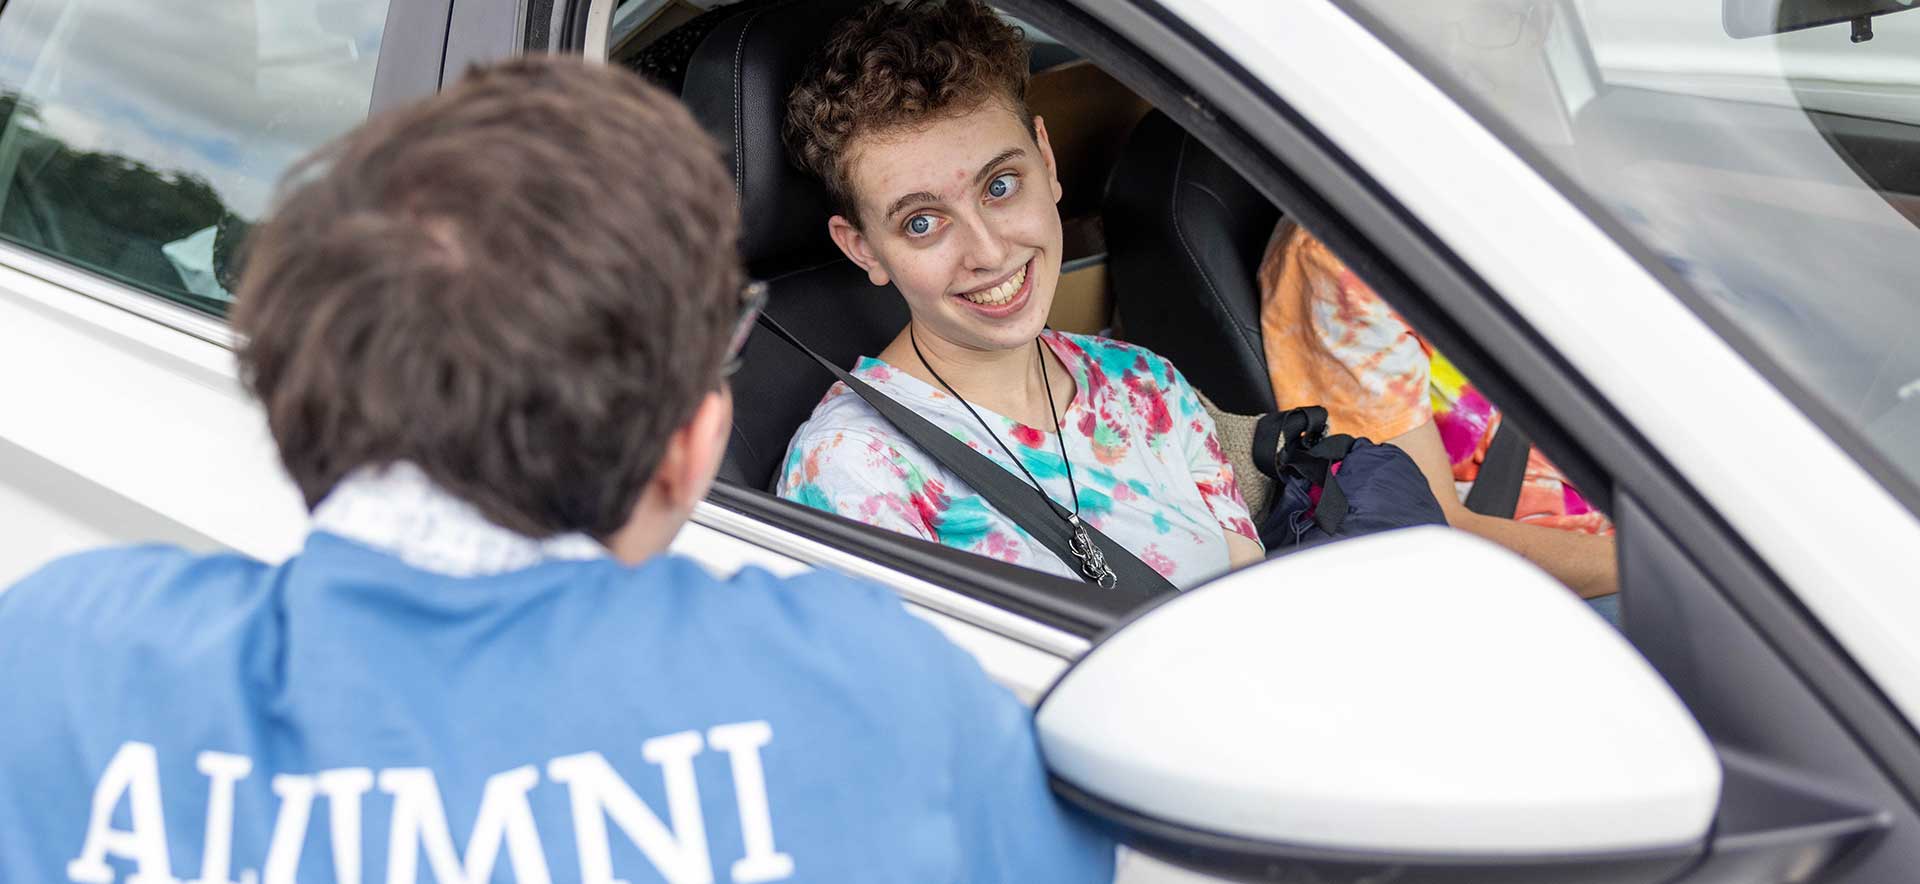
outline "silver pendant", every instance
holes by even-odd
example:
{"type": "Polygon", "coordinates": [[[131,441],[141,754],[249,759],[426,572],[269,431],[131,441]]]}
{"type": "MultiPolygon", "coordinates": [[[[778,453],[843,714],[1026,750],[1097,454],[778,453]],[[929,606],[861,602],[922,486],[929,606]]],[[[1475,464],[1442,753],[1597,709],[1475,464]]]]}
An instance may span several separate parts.
{"type": "Polygon", "coordinates": [[[1113,589],[1117,584],[1117,576],[1109,566],[1103,553],[1095,543],[1077,516],[1070,516],[1068,520],[1073,529],[1068,542],[1070,550],[1080,560],[1083,574],[1103,589],[1113,589]]]}

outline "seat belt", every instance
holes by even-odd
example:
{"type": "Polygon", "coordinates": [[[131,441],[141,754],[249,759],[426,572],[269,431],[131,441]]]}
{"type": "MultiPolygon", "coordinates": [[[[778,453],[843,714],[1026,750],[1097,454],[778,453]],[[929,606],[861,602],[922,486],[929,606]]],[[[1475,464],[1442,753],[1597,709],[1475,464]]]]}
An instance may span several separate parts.
{"type": "MultiPolygon", "coordinates": [[[[1091,583],[1098,582],[1086,576],[1070,546],[1071,530],[1066,518],[1071,514],[1045,494],[921,416],[815,352],[764,313],[757,320],[766,329],[828,370],[917,446],[965,482],[998,512],[1007,517],[1064,562],[1071,571],[1091,583]]],[[[1116,579],[1114,587],[1147,595],[1157,595],[1179,591],[1164,576],[1122,546],[1082,520],[1081,525],[1102,552],[1116,579]]]]}
{"type": "Polygon", "coordinates": [[[1472,512],[1508,519],[1515,517],[1531,449],[1530,441],[1517,425],[1503,415],[1463,505],[1472,512]]]}

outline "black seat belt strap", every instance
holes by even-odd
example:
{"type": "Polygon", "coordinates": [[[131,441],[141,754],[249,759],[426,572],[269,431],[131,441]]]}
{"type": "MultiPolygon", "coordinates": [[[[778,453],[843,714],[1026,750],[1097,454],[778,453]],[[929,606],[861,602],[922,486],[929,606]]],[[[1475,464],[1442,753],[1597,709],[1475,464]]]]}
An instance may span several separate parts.
{"type": "Polygon", "coordinates": [[[1531,450],[1531,442],[1517,425],[1503,415],[1473,484],[1464,502],[1465,507],[1472,512],[1509,519],[1514,518],[1525,477],[1525,472],[1531,450]]]}
{"type": "MultiPolygon", "coordinates": [[[[988,503],[1061,559],[1075,575],[1083,573],[1070,547],[1071,531],[1067,518],[1070,513],[1038,489],[1017,478],[1004,467],[959,441],[952,435],[813,351],[764,313],[758,321],[773,334],[819,363],[915,444],[966,483],[988,503]]],[[[1082,525],[1102,552],[1117,581],[1115,587],[1153,595],[1178,591],[1164,576],[1123,547],[1083,521],[1082,525]]]]}

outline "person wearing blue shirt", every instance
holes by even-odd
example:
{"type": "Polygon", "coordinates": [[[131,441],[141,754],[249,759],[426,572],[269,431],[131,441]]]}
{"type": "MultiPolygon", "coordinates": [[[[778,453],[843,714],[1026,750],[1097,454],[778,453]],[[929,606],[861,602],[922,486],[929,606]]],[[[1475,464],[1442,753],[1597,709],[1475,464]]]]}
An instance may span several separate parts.
{"type": "Polygon", "coordinates": [[[677,102],[627,72],[560,59],[524,59],[477,71],[438,97],[373,120],[295,168],[270,219],[252,234],[233,314],[243,378],[262,404],[286,468],[315,511],[305,548],[282,564],[153,546],[90,552],[56,561],[0,595],[0,882],[160,883],[441,882],[1110,881],[1114,845],[1049,795],[1025,708],[885,590],[821,571],[784,580],[750,568],[722,581],[665,549],[715,476],[732,416],[725,376],[757,306],[737,264],[733,189],[714,146],[677,102]]]}

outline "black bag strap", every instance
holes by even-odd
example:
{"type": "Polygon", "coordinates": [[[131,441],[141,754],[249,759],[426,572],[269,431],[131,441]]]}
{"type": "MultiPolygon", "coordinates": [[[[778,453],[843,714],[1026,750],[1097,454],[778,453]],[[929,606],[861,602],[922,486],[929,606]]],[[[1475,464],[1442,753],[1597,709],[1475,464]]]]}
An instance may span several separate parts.
{"type": "Polygon", "coordinates": [[[1328,413],[1322,406],[1305,406],[1262,416],[1256,425],[1252,453],[1255,464],[1263,473],[1284,484],[1288,472],[1322,490],[1313,515],[1314,522],[1329,535],[1336,534],[1349,511],[1349,502],[1332,469],[1352,450],[1355,438],[1346,434],[1327,435],[1328,413]]]}
{"type": "MultiPolygon", "coordinates": [[[[1000,465],[961,442],[952,435],[816,353],[763,312],[758,322],[772,333],[824,367],[927,454],[964,481],[988,503],[1061,559],[1071,571],[1090,581],[1071,549],[1071,529],[1067,520],[1071,514],[1040,490],[1022,481],[1000,465]]],[[[1114,587],[1154,595],[1177,592],[1175,585],[1124,547],[1083,521],[1081,525],[1103,554],[1116,579],[1114,587]]]]}
{"type": "Polygon", "coordinates": [[[1515,516],[1531,448],[1530,439],[1510,420],[1503,415],[1473,484],[1464,502],[1465,507],[1472,512],[1509,519],[1515,516]]]}

